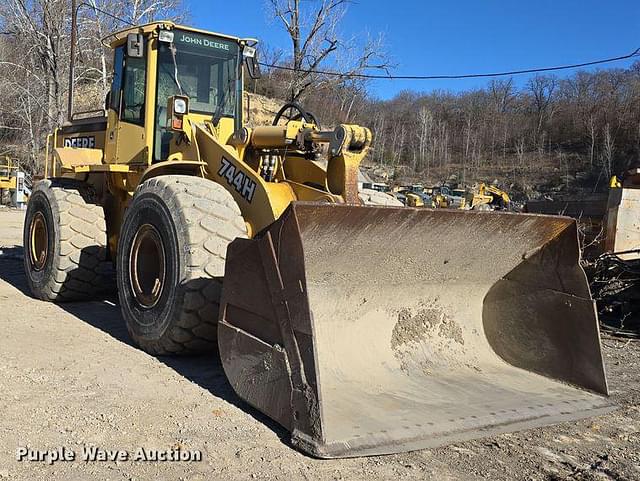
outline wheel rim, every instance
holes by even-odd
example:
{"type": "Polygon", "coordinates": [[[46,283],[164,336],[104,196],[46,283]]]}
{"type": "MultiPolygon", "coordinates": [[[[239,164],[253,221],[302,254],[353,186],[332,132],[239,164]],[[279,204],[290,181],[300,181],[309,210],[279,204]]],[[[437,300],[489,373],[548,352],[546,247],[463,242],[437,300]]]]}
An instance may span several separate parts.
{"type": "Polygon", "coordinates": [[[144,224],[138,230],[134,239],[129,259],[130,284],[135,298],[139,304],[146,308],[151,308],[155,306],[161,296],[165,282],[166,268],[164,247],[161,237],[156,228],[149,224],[144,224]]]}
{"type": "Polygon", "coordinates": [[[48,230],[46,221],[43,214],[41,212],[37,212],[34,216],[30,228],[30,240],[29,253],[32,266],[37,271],[41,271],[44,267],[46,263],[48,255],[48,230]]]}

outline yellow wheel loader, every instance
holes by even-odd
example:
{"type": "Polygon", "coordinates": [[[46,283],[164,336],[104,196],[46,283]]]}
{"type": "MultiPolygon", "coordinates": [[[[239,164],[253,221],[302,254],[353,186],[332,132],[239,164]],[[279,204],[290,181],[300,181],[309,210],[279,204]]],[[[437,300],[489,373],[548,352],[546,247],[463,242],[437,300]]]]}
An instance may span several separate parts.
{"type": "Polygon", "coordinates": [[[313,456],[331,458],[401,452],[604,413],[611,410],[600,346],[597,317],[579,257],[575,220],[556,217],[361,205],[357,190],[358,166],[371,144],[370,130],[352,124],[321,131],[314,116],[298,105],[286,105],[271,125],[247,128],[242,117],[243,71],[256,76],[255,41],[207,32],[162,21],[113,33],[106,41],[114,50],[114,77],[104,112],[74,114],[49,136],[46,179],[38,184],[29,201],[24,233],[26,275],[33,295],[49,302],[90,299],[111,287],[114,268],[121,311],[132,339],[150,354],[188,353],[218,348],[224,371],[238,396],[291,431],[293,445],[313,456]],[[326,145],[326,168],[315,162],[326,145]]]}
{"type": "Polygon", "coordinates": [[[414,192],[406,191],[400,191],[406,198],[406,205],[412,207],[424,207],[425,205],[423,197],[414,192]]]}

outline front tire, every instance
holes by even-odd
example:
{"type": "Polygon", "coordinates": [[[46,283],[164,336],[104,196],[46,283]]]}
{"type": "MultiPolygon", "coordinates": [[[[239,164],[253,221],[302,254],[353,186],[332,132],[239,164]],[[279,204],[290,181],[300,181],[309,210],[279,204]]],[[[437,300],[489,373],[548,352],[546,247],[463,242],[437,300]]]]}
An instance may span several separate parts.
{"type": "Polygon", "coordinates": [[[78,181],[61,179],[47,180],[36,183],[28,203],[23,233],[24,263],[28,285],[34,296],[42,300],[57,302],[91,300],[113,288],[113,267],[108,255],[106,223],[103,207],[98,204],[92,191],[88,185],[78,181]]]}
{"type": "Polygon", "coordinates": [[[131,337],[145,351],[155,355],[196,353],[215,349],[217,338],[217,321],[227,245],[237,237],[247,237],[246,227],[238,206],[231,195],[220,185],[202,178],[176,175],[166,175],[150,179],[139,186],[129,207],[122,227],[118,249],[117,264],[118,293],[122,312],[131,337]]]}

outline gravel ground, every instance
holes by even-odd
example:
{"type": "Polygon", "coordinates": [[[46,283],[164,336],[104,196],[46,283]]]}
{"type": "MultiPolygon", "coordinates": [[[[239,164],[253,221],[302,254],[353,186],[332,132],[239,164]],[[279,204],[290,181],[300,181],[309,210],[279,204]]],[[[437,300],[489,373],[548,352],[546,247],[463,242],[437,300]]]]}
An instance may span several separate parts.
{"type": "Polygon", "coordinates": [[[494,480],[640,480],[640,343],[607,338],[603,340],[611,392],[620,409],[606,416],[428,450],[388,456],[326,461],[312,459],[290,448],[286,431],[235,397],[214,354],[196,358],[155,358],[132,346],[114,299],[61,306],[37,301],[28,296],[21,260],[22,212],[0,208],[0,321],[2,328],[0,344],[0,479],[49,480],[228,479],[423,479],[456,480],[484,478],[494,480]],[[126,450],[134,457],[138,448],[200,450],[204,458],[199,462],[121,461],[83,462],[82,451],[91,447],[109,450],[126,450]],[[16,452],[22,446],[46,451],[62,447],[77,454],[74,461],[16,461],[16,452]]]}

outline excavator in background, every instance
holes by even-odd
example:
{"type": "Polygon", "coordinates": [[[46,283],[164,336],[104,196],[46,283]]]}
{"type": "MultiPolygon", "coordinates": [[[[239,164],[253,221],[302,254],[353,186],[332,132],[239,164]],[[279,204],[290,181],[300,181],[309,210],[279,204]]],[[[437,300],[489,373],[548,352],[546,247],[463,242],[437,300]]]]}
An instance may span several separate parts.
{"type": "Polygon", "coordinates": [[[114,77],[104,110],[73,112],[73,51],[72,47],[68,121],[48,135],[45,179],[36,184],[28,204],[24,230],[25,274],[32,295],[46,301],[65,302],[98,298],[116,282],[123,319],[134,343],[153,356],[218,350],[226,376],[239,397],[289,430],[293,445],[315,457],[330,458],[395,453],[596,415],[612,410],[600,346],[597,315],[579,259],[576,222],[567,218],[534,215],[362,205],[357,188],[358,167],[371,145],[372,135],[366,127],[344,124],[324,131],[313,114],[299,104],[285,104],[269,126],[246,127],[242,107],[244,74],[257,78],[256,41],[159,21],[112,33],[104,42],[114,50],[114,77]],[[325,151],[326,165],[314,162],[325,151]]]}
{"type": "Polygon", "coordinates": [[[506,192],[494,185],[480,183],[477,188],[467,194],[467,204],[470,209],[481,210],[508,210],[511,204],[511,200],[509,196],[506,192]]]}

